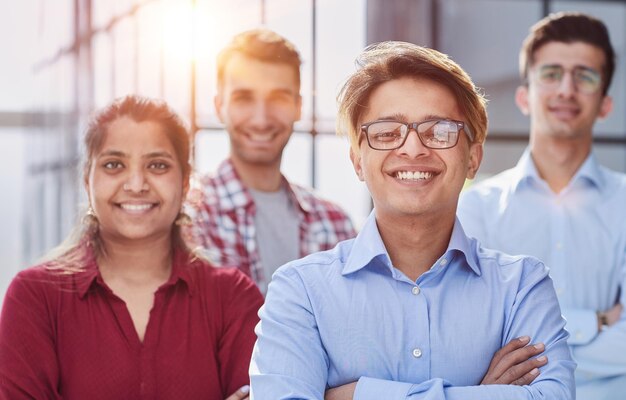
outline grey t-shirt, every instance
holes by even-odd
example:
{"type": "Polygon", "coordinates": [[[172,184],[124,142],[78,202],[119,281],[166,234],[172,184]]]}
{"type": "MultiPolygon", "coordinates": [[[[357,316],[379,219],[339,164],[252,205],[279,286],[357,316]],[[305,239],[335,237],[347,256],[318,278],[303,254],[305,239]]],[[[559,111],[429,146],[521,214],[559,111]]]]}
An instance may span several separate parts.
{"type": "MultiPolygon", "coordinates": [[[[255,222],[257,243],[264,272],[268,282],[277,268],[289,261],[295,260],[300,257],[299,248],[299,226],[298,215],[284,187],[276,192],[264,192],[249,189],[256,206],[255,222]]],[[[261,292],[266,293],[267,287],[262,287],[261,292]]]]}

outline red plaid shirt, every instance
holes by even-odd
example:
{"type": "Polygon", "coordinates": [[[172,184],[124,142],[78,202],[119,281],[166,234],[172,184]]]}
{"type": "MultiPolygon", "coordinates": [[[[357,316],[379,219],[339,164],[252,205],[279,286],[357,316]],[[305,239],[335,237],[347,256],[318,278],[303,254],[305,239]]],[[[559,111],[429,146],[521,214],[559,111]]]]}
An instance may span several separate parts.
{"type": "MultiPolygon", "coordinates": [[[[186,234],[194,244],[204,249],[205,254],[216,266],[236,266],[251,277],[261,287],[265,287],[271,277],[266,277],[261,263],[254,222],[256,208],[252,197],[241,181],[229,158],[218,167],[217,175],[207,175],[194,178],[189,194],[186,209],[193,222],[192,226],[186,230],[186,234]]],[[[283,177],[287,185],[289,198],[297,207],[299,221],[300,243],[300,257],[332,248],[340,241],[354,237],[356,233],[348,216],[336,205],[319,197],[304,187],[290,183],[283,177]]]]}

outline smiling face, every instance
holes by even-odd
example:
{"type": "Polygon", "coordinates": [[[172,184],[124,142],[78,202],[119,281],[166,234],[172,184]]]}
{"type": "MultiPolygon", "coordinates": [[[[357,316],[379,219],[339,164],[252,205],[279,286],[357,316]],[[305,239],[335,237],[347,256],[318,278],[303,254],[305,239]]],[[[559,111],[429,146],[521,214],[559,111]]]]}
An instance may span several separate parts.
{"type": "MultiPolygon", "coordinates": [[[[471,144],[466,134],[462,133],[456,146],[449,149],[436,150],[425,147],[420,141],[414,130],[409,133],[403,146],[398,149],[390,151],[381,151],[370,149],[364,137],[360,139],[358,151],[351,150],[351,157],[356,172],[360,179],[366,183],[372,196],[378,219],[388,216],[399,216],[410,217],[424,214],[454,216],[459,195],[466,178],[473,178],[480,164],[482,157],[482,147],[479,143],[471,144]]],[[[456,100],[447,88],[435,82],[410,78],[402,78],[383,83],[372,92],[367,108],[358,124],[384,119],[393,119],[405,122],[418,122],[433,118],[450,119],[464,121],[464,117],[459,112],[456,100]]]]}
{"type": "Polygon", "coordinates": [[[612,101],[610,97],[603,95],[601,90],[591,93],[586,93],[578,87],[571,72],[577,69],[588,69],[602,72],[605,61],[605,55],[600,48],[581,42],[568,43],[556,42],[549,42],[538,49],[534,55],[534,62],[529,71],[529,85],[518,88],[516,96],[516,101],[521,111],[531,117],[531,136],[539,140],[543,137],[570,139],[580,139],[587,142],[591,142],[592,128],[597,118],[602,118],[608,115],[612,107],[612,101]],[[565,72],[559,84],[551,86],[542,85],[539,81],[539,71],[549,65],[562,67],[565,72]]]}
{"type": "Polygon", "coordinates": [[[229,60],[225,68],[224,77],[218,94],[215,99],[215,104],[218,115],[229,134],[231,146],[231,156],[236,166],[243,167],[271,166],[279,168],[283,150],[292,134],[294,122],[300,118],[301,102],[297,77],[292,66],[285,64],[263,62],[236,52],[229,60]]]}
{"type": "Polygon", "coordinates": [[[99,235],[105,242],[109,240],[126,242],[140,240],[171,239],[172,226],[180,211],[183,199],[187,189],[187,182],[173,145],[161,126],[154,122],[137,122],[127,117],[121,117],[109,124],[100,147],[93,155],[86,183],[90,203],[99,222],[99,235]]]}

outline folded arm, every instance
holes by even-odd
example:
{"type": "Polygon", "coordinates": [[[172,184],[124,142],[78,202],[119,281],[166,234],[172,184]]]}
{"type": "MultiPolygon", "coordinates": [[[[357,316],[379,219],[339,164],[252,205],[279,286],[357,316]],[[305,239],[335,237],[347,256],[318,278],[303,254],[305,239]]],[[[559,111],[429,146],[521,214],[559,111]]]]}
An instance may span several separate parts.
{"type": "MultiPolygon", "coordinates": [[[[356,399],[397,399],[482,400],[506,398],[510,400],[565,399],[573,398],[574,385],[573,378],[574,364],[571,360],[566,341],[567,335],[563,329],[564,324],[551,282],[542,266],[535,275],[518,294],[507,329],[507,340],[528,334],[534,343],[540,341],[545,344],[547,363],[531,384],[522,386],[506,383],[502,375],[511,368],[501,368],[486,376],[491,384],[455,387],[445,380],[436,378],[421,382],[398,382],[377,377],[360,376],[357,382],[342,382],[349,385],[330,395],[345,396],[356,399]]],[[[258,340],[254,350],[250,372],[253,399],[323,399],[327,388],[329,364],[329,359],[319,334],[316,320],[306,288],[297,274],[291,270],[275,274],[265,304],[260,313],[261,321],[257,328],[258,340]]],[[[541,365],[540,360],[535,362],[530,371],[541,365]]],[[[523,379],[527,372],[514,379],[523,379]]]]}

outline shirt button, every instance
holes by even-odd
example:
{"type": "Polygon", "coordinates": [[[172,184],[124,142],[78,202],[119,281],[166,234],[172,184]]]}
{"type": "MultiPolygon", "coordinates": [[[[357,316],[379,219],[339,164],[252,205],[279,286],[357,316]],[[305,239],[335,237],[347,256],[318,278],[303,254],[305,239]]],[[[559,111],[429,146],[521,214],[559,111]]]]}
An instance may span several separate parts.
{"type": "Polygon", "coordinates": [[[583,337],[583,333],[579,331],[577,331],[575,335],[575,338],[579,340],[581,340],[583,337]]]}
{"type": "Polygon", "coordinates": [[[412,289],[412,294],[415,295],[419,295],[420,293],[420,288],[416,286],[415,285],[412,289]]]}
{"type": "Polygon", "coordinates": [[[449,261],[445,258],[444,258],[440,261],[440,265],[443,266],[445,266],[448,262],[449,261]]]}
{"type": "Polygon", "coordinates": [[[559,243],[556,243],[556,249],[558,250],[562,250],[563,246],[561,242],[557,242],[559,243]]]}
{"type": "Polygon", "coordinates": [[[421,349],[417,348],[415,348],[414,350],[413,348],[412,355],[416,358],[420,358],[422,356],[422,352],[421,349]]]}

